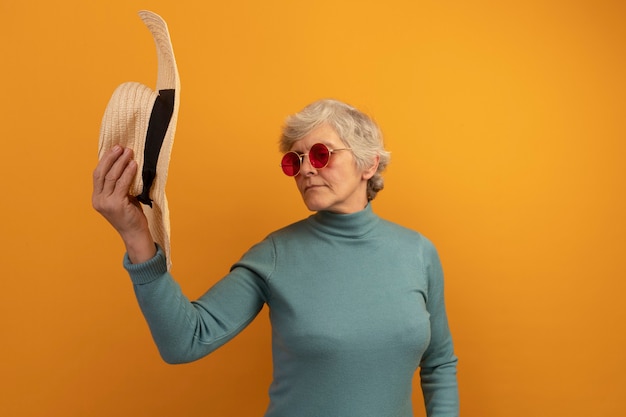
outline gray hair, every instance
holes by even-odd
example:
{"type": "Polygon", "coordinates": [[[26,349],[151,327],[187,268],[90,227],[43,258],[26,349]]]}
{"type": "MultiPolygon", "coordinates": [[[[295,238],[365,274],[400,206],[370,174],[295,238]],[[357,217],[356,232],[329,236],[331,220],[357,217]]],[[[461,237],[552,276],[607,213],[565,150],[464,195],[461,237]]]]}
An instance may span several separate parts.
{"type": "Polygon", "coordinates": [[[304,137],[319,126],[325,123],[334,129],[346,147],[351,148],[355,158],[356,164],[359,169],[365,169],[371,167],[375,158],[380,157],[376,173],[368,180],[367,193],[368,200],[373,200],[379,191],[384,188],[384,181],[382,174],[390,161],[390,153],[384,149],[382,132],[372,118],[348,104],[333,99],[324,99],[313,102],[296,114],[288,116],[283,127],[280,139],[280,152],[288,152],[294,143],[304,137]]]}

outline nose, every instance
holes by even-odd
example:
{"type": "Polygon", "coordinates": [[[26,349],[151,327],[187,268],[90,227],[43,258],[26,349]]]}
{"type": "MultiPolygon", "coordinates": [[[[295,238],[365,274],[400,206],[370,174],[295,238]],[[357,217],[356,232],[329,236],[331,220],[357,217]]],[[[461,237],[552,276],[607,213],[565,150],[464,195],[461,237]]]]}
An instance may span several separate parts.
{"type": "Polygon", "coordinates": [[[313,167],[311,163],[309,157],[309,153],[302,155],[301,159],[300,174],[307,176],[315,175],[317,173],[317,169],[313,167]]]}

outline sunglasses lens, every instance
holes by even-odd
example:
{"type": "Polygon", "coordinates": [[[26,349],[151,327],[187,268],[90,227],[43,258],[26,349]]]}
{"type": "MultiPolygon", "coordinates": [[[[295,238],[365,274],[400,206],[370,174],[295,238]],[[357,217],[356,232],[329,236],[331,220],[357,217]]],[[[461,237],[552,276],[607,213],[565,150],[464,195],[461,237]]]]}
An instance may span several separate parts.
{"type": "Polygon", "coordinates": [[[281,161],[281,167],[284,173],[288,176],[293,176],[297,175],[300,169],[300,157],[294,152],[287,152],[283,157],[281,161]]]}
{"type": "Polygon", "coordinates": [[[329,161],[330,156],[330,152],[328,148],[323,144],[318,143],[312,146],[309,152],[309,156],[311,164],[314,168],[318,169],[326,167],[329,161]]]}

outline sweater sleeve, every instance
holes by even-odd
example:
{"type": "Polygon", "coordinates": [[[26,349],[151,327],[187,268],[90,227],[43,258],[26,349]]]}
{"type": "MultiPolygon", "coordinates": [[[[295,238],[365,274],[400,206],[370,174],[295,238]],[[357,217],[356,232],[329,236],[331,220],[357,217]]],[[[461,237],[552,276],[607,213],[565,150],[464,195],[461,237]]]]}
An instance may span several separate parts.
{"type": "Polygon", "coordinates": [[[202,358],[230,340],[246,327],[259,313],[267,299],[267,286],[263,276],[270,273],[269,268],[273,268],[273,246],[260,244],[249,251],[248,256],[256,259],[256,270],[242,267],[234,268],[201,297],[191,302],[183,293],[180,287],[167,270],[166,259],[163,249],[159,248],[154,258],[142,264],[132,264],[126,255],[124,259],[124,265],[131,278],[139,305],[162,357],[168,363],[186,363],[202,358]]]}
{"type": "Polygon", "coordinates": [[[443,274],[441,264],[435,248],[430,243],[424,253],[424,262],[425,270],[428,280],[428,291],[427,308],[430,315],[431,337],[430,343],[422,358],[420,369],[421,384],[428,417],[457,417],[459,413],[459,402],[456,372],[457,359],[454,353],[452,338],[449,328],[445,307],[443,274]]]}

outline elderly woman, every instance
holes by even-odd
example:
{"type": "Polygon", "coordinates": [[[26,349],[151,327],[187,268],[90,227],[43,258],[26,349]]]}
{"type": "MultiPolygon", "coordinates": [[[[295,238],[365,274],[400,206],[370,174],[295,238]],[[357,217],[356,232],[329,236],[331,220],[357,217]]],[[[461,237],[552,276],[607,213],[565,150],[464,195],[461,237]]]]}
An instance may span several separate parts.
{"type": "Polygon", "coordinates": [[[316,214],[274,232],[246,252],[225,277],[198,299],[190,303],[167,270],[164,252],[153,241],[143,214],[130,196],[107,192],[106,188],[129,184],[137,169],[130,151],[115,147],[102,158],[94,173],[93,205],[121,234],[127,249],[124,265],[130,275],[140,305],[163,359],[171,364],[193,361],[205,356],[233,338],[254,319],[265,303],[269,306],[272,329],[273,381],[269,389],[270,401],[265,417],[370,417],[412,416],[412,378],[418,367],[428,417],[458,416],[458,400],[455,357],[445,309],[442,270],[434,245],[418,233],[377,217],[370,202],[384,186],[381,174],[389,160],[378,126],[366,115],[340,101],[324,100],[313,103],[287,119],[279,146],[285,153],[280,164],[284,173],[294,179],[306,206],[316,214]]]}

